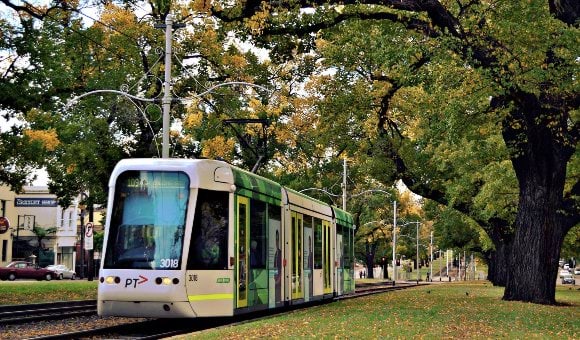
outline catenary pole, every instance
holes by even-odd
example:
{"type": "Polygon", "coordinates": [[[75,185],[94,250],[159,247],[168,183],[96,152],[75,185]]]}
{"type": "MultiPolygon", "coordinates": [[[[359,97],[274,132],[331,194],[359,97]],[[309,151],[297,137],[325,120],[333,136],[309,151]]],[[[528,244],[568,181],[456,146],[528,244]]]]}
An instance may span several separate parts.
{"type": "Polygon", "coordinates": [[[392,258],[393,270],[393,284],[394,286],[397,278],[396,257],[396,214],[397,210],[396,205],[396,201],[393,201],[393,250],[392,254],[393,260],[392,258]]]}
{"type": "Polygon", "coordinates": [[[446,253],[446,272],[449,279],[450,281],[449,270],[449,251],[447,248],[446,253]]]}
{"type": "Polygon", "coordinates": [[[346,211],[347,203],[347,161],[345,157],[343,160],[343,181],[342,185],[343,189],[343,202],[342,207],[344,211],[346,211]]]}
{"type": "Polygon", "coordinates": [[[429,271],[430,269],[430,274],[429,276],[431,283],[433,279],[433,231],[431,231],[430,236],[430,266],[429,271]]]}
{"type": "Polygon", "coordinates": [[[416,262],[417,284],[418,284],[420,279],[419,264],[419,228],[420,222],[416,222],[416,262]]]}
{"type": "Polygon", "coordinates": [[[173,18],[171,14],[167,14],[165,22],[166,27],[165,38],[165,67],[164,90],[164,95],[162,100],[163,108],[163,114],[162,127],[163,131],[162,140],[162,158],[169,158],[169,132],[170,116],[171,94],[171,89],[170,85],[171,79],[171,66],[172,44],[172,30],[173,18]]]}

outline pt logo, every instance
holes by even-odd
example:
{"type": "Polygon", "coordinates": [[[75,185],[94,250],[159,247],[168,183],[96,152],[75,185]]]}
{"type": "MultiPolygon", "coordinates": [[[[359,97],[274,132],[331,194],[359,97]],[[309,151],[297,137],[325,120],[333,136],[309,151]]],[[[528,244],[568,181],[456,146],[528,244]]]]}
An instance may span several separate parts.
{"type": "Polygon", "coordinates": [[[149,280],[145,277],[141,275],[139,275],[139,278],[127,278],[125,284],[125,288],[131,286],[135,289],[138,284],[142,284],[148,281],[149,280]]]}

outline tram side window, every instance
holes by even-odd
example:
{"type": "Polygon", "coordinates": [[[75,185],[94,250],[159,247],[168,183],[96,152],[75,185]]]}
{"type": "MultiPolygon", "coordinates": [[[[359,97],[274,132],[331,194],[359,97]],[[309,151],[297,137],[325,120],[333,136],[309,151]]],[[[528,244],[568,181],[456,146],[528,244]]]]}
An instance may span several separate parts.
{"type": "Polygon", "coordinates": [[[265,268],[266,264],[266,251],[267,247],[266,232],[266,203],[257,200],[251,199],[250,206],[250,269],[265,268]]]}
{"type": "Polygon", "coordinates": [[[323,239],[322,220],[314,217],[314,269],[322,269],[323,267],[323,239]]]}
{"type": "Polygon", "coordinates": [[[346,250],[346,246],[348,242],[348,234],[345,234],[346,230],[346,228],[341,224],[337,224],[336,227],[336,234],[341,237],[340,238],[340,243],[336,246],[339,251],[340,256],[338,259],[338,264],[339,268],[344,268],[347,255],[346,250]]]}
{"type": "Polygon", "coordinates": [[[228,193],[200,189],[198,195],[192,233],[187,269],[227,269],[227,257],[228,253],[227,249],[228,207],[228,193]]]}
{"type": "Polygon", "coordinates": [[[343,238],[343,250],[342,254],[343,258],[343,268],[352,268],[351,247],[351,233],[350,229],[344,226],[340,225],[341,230],[342,228],[343,234],[342,232],[343,238]]]}

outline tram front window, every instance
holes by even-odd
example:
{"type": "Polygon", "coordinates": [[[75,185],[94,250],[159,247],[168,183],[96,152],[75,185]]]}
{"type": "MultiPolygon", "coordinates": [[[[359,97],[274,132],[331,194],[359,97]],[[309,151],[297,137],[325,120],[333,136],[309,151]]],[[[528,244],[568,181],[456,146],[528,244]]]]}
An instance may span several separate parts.
{"type": "Polygon", "coordinates": [[[120,175],[117,180],[104,266],[107,269],[167,269],[178,270],[181,266],[183,239],[189,194],[189,180],[186,174],[178,172],[140,171],[127,171],[120,175]]]}

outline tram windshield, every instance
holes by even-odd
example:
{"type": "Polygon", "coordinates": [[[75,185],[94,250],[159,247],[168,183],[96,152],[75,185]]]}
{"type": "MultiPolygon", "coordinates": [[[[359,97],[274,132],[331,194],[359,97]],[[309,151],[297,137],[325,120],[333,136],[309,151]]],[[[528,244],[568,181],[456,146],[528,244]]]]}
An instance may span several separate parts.
{"type": "Polygon", "coordinates": [[[182,256],[183,239],[189,194],[189,178],[185,173],[177,172],[145,171],[128,171],[121,174],[117,179],[111,219],[103,268],[109,269],[158,269],[175,270],[180,269],[182,256]]]}

